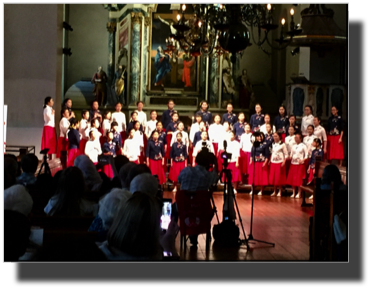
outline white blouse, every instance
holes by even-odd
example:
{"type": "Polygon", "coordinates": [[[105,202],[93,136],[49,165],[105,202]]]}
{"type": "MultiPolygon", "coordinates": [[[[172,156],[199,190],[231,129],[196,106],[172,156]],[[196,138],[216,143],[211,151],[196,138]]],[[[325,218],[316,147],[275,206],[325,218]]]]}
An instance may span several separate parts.
{"type": "Polygon", "coordinates": [[[134,138],[130,139],[129,137],[126,141],[125,139],[123,150],[123,155],[125,155],[129,160],[133,162],[137,160],[140,155],[140,149],[138,144],[136,144],[136,139],[134,138]]]}
{"type": "Polygon", "coordinates": [[[146,113],[145,113],[142,111],[137,111],[138,114],[137,119],[143,127],[144,129],[146,126],[147,122],[147,118],[146,113]]]}
{"type": "Polygon", "coordinates": [[[306,145],[308,153],[308,158],[312,157],[311,156],[312,150],[314,150],[314,147],[312,145],[313,140],[318,137],[314,136],[316,135],[312,135],[310,136],[305,136],[303,140],[303,143],[306,145]]]}
{"type": "Polygon", "coordinates": [[[219,143],[220,139],[222,135],[223,129],[224,131],[223,125],[214,123],[210,126],[208,131],[210,140],[213,143],[219,143]]]}
{"type": "Polygon", "coordinates": [[[253,133],[247,133],[249,134],[244,133],[241,135],[240,144],[240,148],[241,148],[243,152],[251,152],[253,144],[254,138],[252,134],[253,133]]]}
{"type": "Polygon", "coordinates": [[[126,130],[126,117],[124,113],[120,112],[113,112],[111,118],[111,122],[116,121],[118,123],[118,127],[117,130],[119,133],[126,130]]]}
{"type": "Polygon", "coordinates": [[[43,111],[44,122],[44,126],[55,127],[55,117],[53,113],[52,112],[53,108],[47,105],[46,106],[43,111]]]}
{"type": "Polygon", "coordinates": [[[227,142],[227,146],[228,144],[231,140],[231,131],[223,131],[222,135],[218,144],[218,151],[223,150],[224,150],[224,140],[228,141],[227,142]]]}
{"type": "Polygon", "coordinates": [[[201,151],[202,147],[202,143],[205,142],[206,142],[206,146],[210,152],[214,154],[214,150],[211,141],[207,140],[205,141],[201,140],[197,142],[193,150],[193,157],[196,157],[199,152],[201,151]]]}
{"type": "Polygon", "coordinates": [[[289,155],[291,153],[292,149],[292,147],[296,144],[295,139],[295,135],[290,136],[290,135],[285,138],[285,144],[289,155]]]}
{"type": "Polygon", "coordinates": [[[327,138],[325,129],[320,125],[318,125],[318,126],[314,128],[314,135],[321,140],[322,145],[324,143],[322,142],[327,142],[327,138]]]}
{"type": "Polygon", "coordinates": [[[150,137],[152,133],[156,128],[157,122],[157,120],[153,121],[154,120],[150,120],[146,123],[145,134],[148,137],[146,138],[150,138],[150,137]]]}
{"type": "MultiPolygon", "coordinates": [[[[266,128],[266,124],[262,124],[264,125],[261,125],[259,130],[261,133],[262,131],[265,136],[267,133],[266,128]]],[[[274,125],[272,127],[272,131],[273,133],[276,132],[276,129],[274,125]]]]}
{"type": "MultiPolygon", "coordinates": [[[[140,130],[136,131],[134,136],[133,140],[135,140],[135,145],[140,148],[139,149],[140,153],[141,153],[141,152],[144,148],[144,140],[142,131],[138,131],[140,130]]],[[[140,157],[140,154],[139,155],[140,157]]]]}
{"type": "Polygon", "coordinates": [[[170,146],[170,148],[173,144],[173,143],[177,142],[177,137],[176,137],[179,132],[183,133],[182,134],[182,141],[187,147],[187,151],[188,153],[189,143],[189,137],[187,132],[183,131],[180,131],[178,130],[174,132],[171,139],[170,146]]]}
{"type": "Polygon", "coordinates": [[[108,131],[112,130],[111,129],[111,124],[110,120],[106,119],[104,119],[102,125],[103,136],[106,136],[108,131]]]}
{"type": "Polygon", "coordinates": [[[88,121],[84,119],[83,119],[80,121],[79,132],[80,133],[82,137],[80,138],[84,139],[88,139],[88,132],[85,131],[88,129],[88,121]]]}
{"type": "Polygon", "coordinates": [[[197,133],[200,129],[200,127],[198,123],[196,122],[197,123],[193,123],[191,127],[190,132],[189,138],[192,143],[194,140],[195,133],[197,133]]]}
{"type": "Polygon", "coordinates": [[[238,141],[234,140],[235,141],[227,141],[227,148],[226,152],[232,154],[231,159],[232,160],[228,160],[229,163],[233,163],[237,161],[237,160],[240,156],[240,144],[238,141]]]}
{"type": "Polygon", "coordinates": [[[60,122],[60,137],[64,137],[67,138],[67,132],[70,126],[70,123],[68,119],[64,117],[63,116],[60,122]]]}
{"type": "Polygon", "coordinates": [[[92,141],[92,140],[87,141],[85,148],[85,155],[87,155],[93,163],[97,163],[98,161],[98,155],[102,154],[102,150],[100,146],[99,140],[94,139],[96,140],[92,141]]]}
{"type": "Polygon", "coordinates": [[[307,156],[308,152],[305,144],[301,143],[297,144],[299,145],[296,144],[293,146],[290,154],[291,160],[291,164],[297,165],[301,163],[299,162],[307,158],[307,156]]]}
{"type": "Polygon", "coordinates": [[[272,146],[271,162],[274,163],[282,163],[288,156],[288,152],[285,144],[280,142],[278,143],[273,143],[272,146]]]}
{"type": "Polygon", "coordinates": [[[307,128],[309,125],[313,125],[313,122],[314,116],[310,114],[310,115],[302,117],[301,129],[302,135],[306,136],[308,134],[307,132],[307,128]]]}

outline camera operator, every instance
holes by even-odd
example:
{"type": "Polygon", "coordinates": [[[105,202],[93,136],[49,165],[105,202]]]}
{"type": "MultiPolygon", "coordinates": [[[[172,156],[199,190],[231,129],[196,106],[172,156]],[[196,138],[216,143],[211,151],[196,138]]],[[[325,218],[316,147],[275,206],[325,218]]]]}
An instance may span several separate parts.
{"type": "Polygon", "coordinates": [[[195,159],[198,153],[205,147],[207,148],[208,152],[214,154],[214,150],[213,147],[212,142],[208,140],[208,134],[206,130],[205,130],[201,132],[201,140],[197,142],[194,148],[193,153],[193,162],[192,166],[194,167],[195,165],[196,159],[195,159]]]}
{"type": "MultiPolygon", "coordinates": [[[[203,147],[201,151],[197,154],[196,161],[197,165],[194,167],[187,167],[182,170],[178,177],[178,181],[181,185],[181,190],[193,191],[204,190],[208,190],[212,185],[216,184],[219,178],[216,158],[214,154],[209,152],[207,147],[203,147]],[[213,171],[211,172],[207,171],[213,167],[213,171]]],[[[197,235],[193,235],[189,237],[192,245],[195,246],[197,245],[197,235]]]]}

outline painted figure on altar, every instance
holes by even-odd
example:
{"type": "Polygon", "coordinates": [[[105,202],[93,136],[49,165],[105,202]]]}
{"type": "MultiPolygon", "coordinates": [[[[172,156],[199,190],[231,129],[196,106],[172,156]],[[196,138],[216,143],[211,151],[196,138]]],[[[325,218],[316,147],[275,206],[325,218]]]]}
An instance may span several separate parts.
{"type": "Polygon", "coordinates": [[[227,103],[232,103],[233,101],[233,97],[236,93],[235,86],[233,78],[231,74],[231,70],[232,69],[228,68],[223,71],[222,80],[223,78],[223,100],[227,101],[227,103]]]}
{"type": "Polygon", "coordinates": [[[250,97],[252,90],[252,85],[247,74],[247,70],[243,68],[242,74],[239,78],[240,82],[239,89],[239,102],[240,108],[248,108],[250,99],[250,97]]]}
{"type": "Polygon", "coordinates": [[[115,73],[113,81],[112,88],[114,89],[116,96],[117,102],[122,102],[120,103],[125,104],[124,98],[125,90],[126,68],[121,65],[119,65],[118,68],[115,73]]]}
{"type": "Polygon", "coordinates": [[[195,62],[195,57],[192,56],[188,54],[185,54],[183,57],[183,65],[184,65],[183,69],[182,82],[184,82],[185,83],[185,87],[191,87],[191,69],[195,62]]]}
{"type": "Polygon", "coordinates": [[[94,75],[91,81],[91,83],[95,84],[93,91],[94,92],[96,96],[96,100],[98,101],[99,105],[105,105],[106,101],[106,90],[107,76],[105,72],[103,71],[101,66],[99,66],[97,71],[94,75]]]}
{"type": "Polygon", "coordinates": [[[160,45],[157,49],[157,53],[155,57],[154,65],[157,72],[154,85],[157,86],[161,85],[163,88],[163,84],[164,76],[171,71],[171,66],[169,62],[170,58],[169,54],[165,54],[161,46],[160,45]]]}

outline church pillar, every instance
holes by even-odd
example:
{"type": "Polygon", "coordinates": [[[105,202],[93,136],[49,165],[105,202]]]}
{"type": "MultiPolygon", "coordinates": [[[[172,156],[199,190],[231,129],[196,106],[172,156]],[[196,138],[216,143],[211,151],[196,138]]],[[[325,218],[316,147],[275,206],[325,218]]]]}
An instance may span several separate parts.
{"type": "Polygon", "coordinates": [[[128,103],[131,105],[135,104],[139,100],[140,90],[140,78],[141,80],[140,74],[142,71],[140,70],[141,64],[141,34],[143,14],[142,12],[131,12],[132,26],[132,49],[131,72],[131,95],[128,103]]]}
{"type": "MultiPolygon", "coordinates": [[[[108,40],[108,62],[107,66],[108,88],[111,88],[112,83],[115,72],[115,38],[116,24],[116,20],[110,18],[108,23],[107,24],[107,29],[109,33],[108,40]]],[[[109,104],[111,100],[111,96],[110,91],[107,95],[107,100],[109,104]]]]}
{"type": "MultiPolygon", "coordinates": [[[[219,93],[219,85],[218,81],[219,72],[219,61],[220,63],[219,57],[211,57],[209,61],[210,68],[209,77],[209,103],[213,105],[219,105],[218,101],[219,93]]],[[[219,81],[223,81],[221,80],[219,80],[219,81]]]]}

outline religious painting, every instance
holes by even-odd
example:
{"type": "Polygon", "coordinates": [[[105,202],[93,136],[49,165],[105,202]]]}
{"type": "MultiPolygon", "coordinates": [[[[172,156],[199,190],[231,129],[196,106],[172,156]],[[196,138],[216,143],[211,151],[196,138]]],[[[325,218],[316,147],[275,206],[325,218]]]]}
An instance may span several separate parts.
{"type": "MultiPolygon", "coordinates": [[[[165,91],[176,91],[179,93],[192,94],[196,95],[199,94],[200,65],[200,57],[192,56],[189,51],[183,50],[178,42],[171,39],[170,35],[176,35],[176,29],[172,26],[177,22],[176,18],[179,12],[178,7],[168,4],[158,4],[152,12],[150,37],[149,76],[149,91],[153,93],[155,92],[159,93],[165,91]],[[166,46],[169,44],[172,45],[172,48],[166,46]]],[[[184,17],[188,20],[193,17],[190,7],[184,17]]]]}

